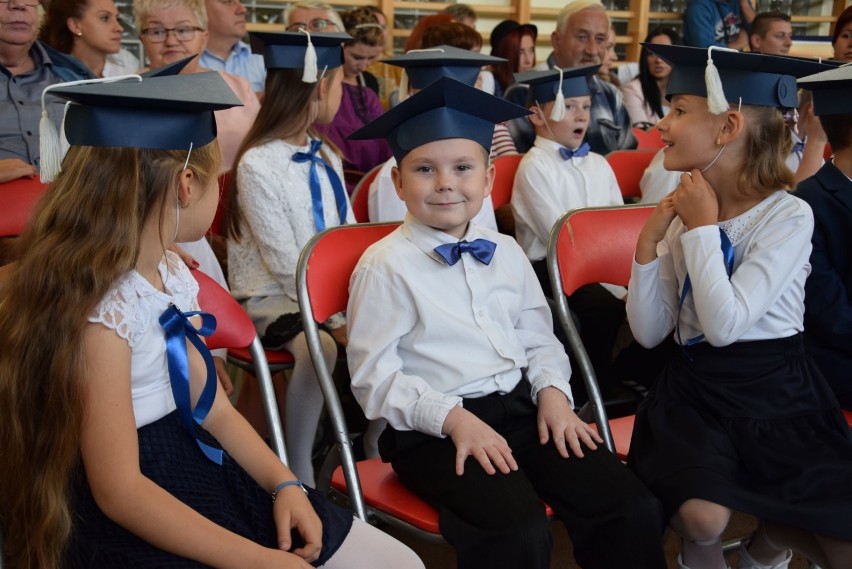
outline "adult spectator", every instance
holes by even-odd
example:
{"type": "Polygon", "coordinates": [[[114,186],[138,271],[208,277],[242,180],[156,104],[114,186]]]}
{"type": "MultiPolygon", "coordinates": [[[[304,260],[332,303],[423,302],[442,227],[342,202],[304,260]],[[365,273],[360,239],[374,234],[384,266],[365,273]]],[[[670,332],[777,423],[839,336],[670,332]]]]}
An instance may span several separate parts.
{"type": "Polygon", "coordinates": [[[832,44],[834,51],[833,59],[840,61],[848,62],[852,61],[852,6],[848,6],[839,16],[834,29],[832,37],[832,44]]]}
{"type": "MultiPolygon", "coordinates": [[[[622,86],[624,102],[630,116],[631,124],[643,128],[654,125],[665,116],[668,111],[669,106],[665,96],[668,82],[672,69],[670,65],[654,53],[643,47],[639,62],[639,75],[622,86]]],[[[679,35],[672,28],[664,27],[660,27],[650,30],[643,43],[677,45],[681,44],[679,35]]]]}
{"type": "Polygon", "coordinates": [[[288,6],[283,13],[287,31],[298,31],[301,27],[310,32],[344,32],[344,25],[340,16],[332,6],[319,0],[304,0],[288,6]]]}
{"type": "MultiPolygon", "coordinates": [[[[556,28],[551,36],[553,51],[542,68],[569,68],[600,64],[606,56],[606,47],[611,23],[602,3],[598,0],[574,0],[563,8],[558,15],[556,28]]],[[[591,100],[591,115],[586,139],[592,151],[604,155],[614,150],[636,148],[637,142],[630,129],[630,117],[624,105],[622,94],[617,87],[593,75],[588,78],[591,100]]],[[[535,133],[527,118],[510,121],[509,126],[519,152],[526,152],[533,144],[535,133]]],[[[526,107],[527,86],[513,85],[507,91],[504,98],[526,107]]]]}
{"type": "Polygon", "coordinates": [[[499,89],[498,96],[502,96],[503,92],[514,82],[513,74],[527,71],[533,69],[536,63],[535,45],[537,37],[537,27],[532,24],[521,24],[514,20],[503,20],[493,30],[490,37],[491,52],[492,56],[504,58],[507,62],[492,66],[492,71],[499,89]]]}
{"type": "Polygon", "coordinates": [[[202,67],[212,70],[221,71],[242,77],[248,81],[255,93],[263,94],[266,72],[262,56],[258,54],[253,54],[249,45],[241,39],[246,35],[245,7],[240,0],[206,0],[206,9],[208,20],[208,42],[200,57],[199,63],[202,67]]]}
{"type": "MultiPolygon", "coordinates": [[[[85,64],[96,78],[137,72],[139,65],[137,59],[127,52],[131,58],[126,65],[122,64],[117,70],[115,63],[111,65],[113,73],[108,69],[109,56],[118,55],[121,50],[121,37],[123,28],[119,20],[119,14],[113,0],[52,0],[46,10],[39,37],[40,41],[63,53],[72,55],[85,64]]],[[[125,61],[126,55],[118,60],[125,61]]]]}
{"type": "MultiPolygon", "coordinates": [[[[55,83],[93,77],[88,68],[72,56],[61,53],[37,40],[39,0],[12,0],[0,3],[0,87],[4,97],[0,104],[0,181],[34,174],[32,167],[38,168],[40,163],[39,142],[39,123],[41,112],[41,94],[44,88],[55,83]]],[[[47,96],[47,114],[58,130],[62,120],[64,105],[54,98],[47,96]]]]}
{"type": "Polygon", "coordinates": [[[454,4],[451,4],[444,9],[443,13],[448,14],[452,17],[454,21],[464,24],[474,29],[475,29],[478,17],[474,9],[469,5],[461,3],[454,4]]]}
{"type": "Polygon", "coordinates": [[[757,14],[752,22],[749,37],[749,47],[751,52],[775,55],[789,55],[793,40],[793,32],[790,15],[779,12],[762,12],[757,14]]]}
{"type": "Polygon", "coordinates": [[[748,36],[746,28],[755,19],[755,13],[750,0],[688,0],[685,14],[683,31],[685,44],[694,47],[720,46],[740,50],[748,47],[748,36]]]}
{"type": "Polygon", "coordinates": [[[604,81],[611,83],[617,87],[622,87],[616,71],[612,66],[618,62],[618,56],[616,50],[617,37],[613,26],[610,26],[607,39],[604,55],[601,61],[601,65],[597,73],[598,77],[604,81]]]}

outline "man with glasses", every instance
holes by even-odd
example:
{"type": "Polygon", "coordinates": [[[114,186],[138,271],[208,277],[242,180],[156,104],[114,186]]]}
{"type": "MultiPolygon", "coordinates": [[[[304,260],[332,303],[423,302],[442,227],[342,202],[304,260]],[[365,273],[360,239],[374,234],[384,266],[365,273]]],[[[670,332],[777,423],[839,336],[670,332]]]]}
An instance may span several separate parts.
{"type": "Polygon", "coordinates": [[[246,33],[245,7],[240,0],[206,0],[209,38],[199,61],[201,66],[213,70],[222,71],[243,77],[250,82],[254,91],[260,95],[264,90],[266,72],[262,56],[251,52],[250,46],[242,40],[246,33]]]}
{"type": "MultiPolygon", "coordinates": [[[[601,64],[606,55],[610,21],[604,7],[599,0],[576,0],[564,6],[557,18],[557,26],[551,37],[553,51],[540,69],[557,68],[570,68],[601,64]]],[[[592,102],[590,122],[587,130],[586,139],[592,151],[604,155],[614,150],[635,148],[638,144],[631,131],[629,114],[624,106],[622,95],[618,88],[593,74],[588,79],[592,102]]],[[[535,136],[527,118],[513,120],[509,125],[519,152],[523,152],[531,146],[535,136]]],[[[522,105],[526,104],[526,89],[514,84],[507,89],[505,98],[522,105]]]]}
{"type": "Polygon", "coordinates": [[[342,20],[332,6],[318,0],[306,0],[293,4],[284,10],[283,14],[287,31],[298,31],[301,27],[310,32],[340,32],[344,31],[342,20]]]}
{"type": "MultiPolygon", "coordinates": [[[[39,141],[39,121],[41,114],[41,94],[44,88],[55,83],[93,77],[87,67],[72,56],[63,54],[36,40],[38,33],[39,20],[38,11],[39,0],[0,0],[0,88],[2,95],[0,102],[0,182],[34,175],[40,164],[39,141]]],[[[64,105],[57,99],[47,96],[47,114],[58,130],[61,123],[64,105]]]]}

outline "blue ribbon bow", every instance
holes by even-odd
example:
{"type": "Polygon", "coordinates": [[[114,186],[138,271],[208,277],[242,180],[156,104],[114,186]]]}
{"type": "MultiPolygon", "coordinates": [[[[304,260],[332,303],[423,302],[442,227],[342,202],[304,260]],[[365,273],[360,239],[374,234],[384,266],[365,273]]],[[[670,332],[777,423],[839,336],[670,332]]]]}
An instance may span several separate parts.
{"type": "Polygon", "coordinates": [[[496,243],[485,239],[476,239],[471,242],[463,240],[456,243],[451,243],[442,245],[435,248],[435,252],[439,255],[451,266],[455,264],[460,260],[462,253],[469,253],[482,263],[488,265],[492,259],[496,249],[496,243]]]}
{"type": "MultiPolygon", "coordinates": [[[[732,274],[734,261],[734,248],[729,238],[722,228],[719,228],[721,241],[721,248],[727,274],[729,278],[732,274]]],[[[687,295],[691,289],[691,281],[688,273],[685,279],[680,298],[678,309],[676,332],[678,344],[684,346],[680,332],[680,314],[687,295]]],[[[685,345],[690,346],[695,344],[703,340],[705,336],[701,335],[687,339],[685,345]]]]}
{"type": "Polygon", "coordinates": [[[805,146],[804,142],[800,141],[795,143],[794,143],[792,147],[792,150],[801,160],[805,146]]]}
{"type": "Polygon", "coordinates": [[[197,311],[184,313],[171,303],[158,320],[166,332],[167,357],[171,388],[179,416],[184,426],[195,440],[202,452],[212,461],[221,466],[223,451],[206,444],[196,437],[195,424],[201,425],[211,409],[217,390],[217,376],[210,351],[199,336],[210,336],[216,328],[216,318],[208,313],[197,311]],[[189,369],[186,342],[187,338],[201,354],[206,365],[207,375],[205,385],[194,410],[192,410],[189,381],[189,369]],[[188,317],[199,315],[203,321],[201,327],[196,329],[190,321],[188,317]]]}
{"type": "Polygon", "coordinates": [[[296,163],[310,162],[309,184],[311,195],[314,221],[317,232],[325,230],[320,178],[318,174],[317,165],[320,164],[324,166],[332,186],[339,215],[339,221],[342,226],[346,222],[347,204],[346,194],[340,179],[334,169],[318,154],[323,141],[317,140],[311,140],[309,152],[297,152],[291,157],[296,163]]]}
{"type": "Polygon", "coordinates": [[[581,146],[574,150],[569,149],[564,147],[560,147],[559,152],[563,159],[567,160],[573,157],[583,157],[589,154],[590,148],[588,144],[584,142],[581,146]]]}

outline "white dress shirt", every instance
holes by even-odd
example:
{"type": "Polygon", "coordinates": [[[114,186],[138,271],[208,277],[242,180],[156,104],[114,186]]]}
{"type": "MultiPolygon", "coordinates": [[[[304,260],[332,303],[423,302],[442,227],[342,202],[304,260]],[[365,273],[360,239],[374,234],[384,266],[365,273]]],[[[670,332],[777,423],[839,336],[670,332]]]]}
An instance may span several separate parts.
{"type": "Polygon", "coordinates": [[[811,235],[814,227],[813,214],[806,203],[784,191],[777,191],[740,216],[713,226],[703,226],[688,231],[679,218],[675,218],[657,249],[658,258],[645,265],[633,263],[627,306],[628,319],[635,339],[645,347],[654,347],[675,329],[680,295],[685,276],[689,274],[692,286],[680,313],[680,334],[683,341],[702,335],[712,346],[725,346],[734,342],[789,337],[803,330],[804,285],[810,270],[811,235]],[[724,230],[734,246],[734,270],[729,279],[724,265],[718,226],[724,230]]]}
{"type": "Polygon", "coordinates": [[[438,245],[458,242],[452,236],[419,223],[409,214],[400,228],[368,249],[360,260],[350,281],[348,358],[353,393],[369,419],[384,418],[397,430],[416,430],[439,438],[446,415],[465,398],[512,391],[524,375],[531,384],[533,401],[542,387],[553,386],[564,392],[573,406],[569,382],[571,372],[568,357],[552,331],[551,313],[529,262],[513,238],[470,224],[463,240],[483,238],[497,243],[495,254],[488,266],[466,253],[451,267],[433,250],[438,245]]]}
{"type": "Polygon", "coordinates": [[[520,162],[514,183],[511,201],[516,227],[516,239],[532,262],[545,258],[551,229],[561,215],[571,209],[594,206],[623,205],[623,199],[613,171],[603,156],[592,152],[585,156],[563,159],[559,152],[561,145],[554,141],[537,136],[533,147],[520,162]]]}
{"type": "MultiPolygon", "coordinates": [[[[391,157],[382,167],[368,189],[368,217],[371,222],[387,222],[403,220],[407,212],[406,204],[398,197],[391,175],[391,169],[397,165],[395,158],[391,157]]],[[[490,195],[483,200],[481,211],[470,221],[481,226],[497,231],[496,220],[492,201],[490,195]]]]}

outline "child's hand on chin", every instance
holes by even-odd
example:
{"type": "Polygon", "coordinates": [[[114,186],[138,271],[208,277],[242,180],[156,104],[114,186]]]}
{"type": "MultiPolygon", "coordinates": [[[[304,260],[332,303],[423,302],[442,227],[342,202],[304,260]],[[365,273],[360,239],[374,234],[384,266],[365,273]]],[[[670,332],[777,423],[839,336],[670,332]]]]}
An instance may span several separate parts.
{"type": "Polygon", "coordinates": [[[456,474],[460,476],[464,474],[464,463],[468,456],[475,457],[487,474],[495,474],[497,470],[504,474],[517,470],[518,467],[506,440],[483,421],[462,407],[456,406],[450,412],[444,422],[443,433],[450,436],[456,446],[456,474]]]}
{"type": "Polygon", "coordinates": [[[690,173],[686,173],[681,176],[681,182],[672,195],[672,202],[676,213],[687,228],[691,230],[697,227],[716,224],[718,217],[718,199],[713,189],[706,181],[698,169],[693,169],[690,173]]]}

